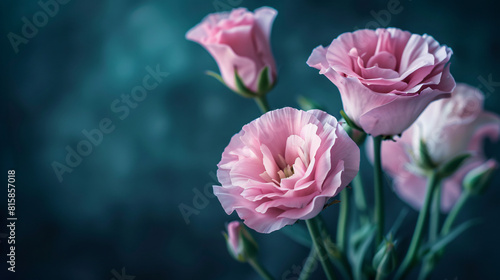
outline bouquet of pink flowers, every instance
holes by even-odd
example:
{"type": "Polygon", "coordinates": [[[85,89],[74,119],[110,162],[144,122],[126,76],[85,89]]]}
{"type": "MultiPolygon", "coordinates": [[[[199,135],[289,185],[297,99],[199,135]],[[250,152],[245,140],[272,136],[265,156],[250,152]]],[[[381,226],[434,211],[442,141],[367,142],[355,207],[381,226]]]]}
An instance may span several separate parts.
{"type": "Polygon", "coordinates": [[[263,115],[246,125],[232,137],[222,155],[217,174],[220,185],[212,189],[228,215],[235,211],[242,220],[229,223],[225,235],[229,252],[237,261],[248,262],[265,279],[275,279],[258,260],[258,246],[245,226],[263,234],[284,229],[289,236],[310,246],[311,253],[298,279],[309,279],[312,265],[319,261],[328,279],[404,279],[412,269],[420,267],[419,279],[428,279],[438,261],[442,258],[446,247],[460,234],[475,224],[475,219],[456,226],[455,221],[468,199],[484,191],[498,165],[496,161],[485,157],[482,144],[485,137],[496,141],[500,132],[500,117],[483,110],[484,95],[479,89],[463,84],[456,84],[450,70],[451,49],[427,34],[419,35],[395,28],[366,29],[341,34],[326,47],[319,46],[312,51],[307,63],[329,79],[339,90],[343,105],[340,121],[306,99],[301,100],[302,109],[284,108],[272,110],[265,98],[277,82],[278,75],[270,43],[270,34],[277,11],[266,6],[251,12],[242,8],[210,15],[188,32],[186,38],[202,45],[216,60],[221,74],[207,72],[242,97],[255,100],[263,115]],[[402,247],[398,230],[405,218],[405,211],[390,227],[385,218],[383,171],[392,178],[392,190],[419,213],[409,246],[402,247]],[[363,145],[373,166],[374,184],[363,186],[362,179],[358,174],[360,166],[360,149],[363,145]],[[329,234],[320,213],[333,204],[340,208],[336,235],[329,234]],[[374,192],[373,210],[368,207],[365,192],[374,192]]]}

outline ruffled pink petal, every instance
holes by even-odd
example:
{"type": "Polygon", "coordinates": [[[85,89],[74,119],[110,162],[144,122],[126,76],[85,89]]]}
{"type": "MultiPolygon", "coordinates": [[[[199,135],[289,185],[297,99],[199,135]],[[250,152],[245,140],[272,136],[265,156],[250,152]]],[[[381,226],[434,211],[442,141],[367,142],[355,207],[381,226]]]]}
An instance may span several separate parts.
{"type": "Polygon", "coordinates": [[[468,147],[469,150],[478,152],[482,153],[482,144],[485,138],[489,138],[492,141],[498,141],[500,134],[500,117],[492,113],[486,112],[482,112],[473,124],[476,128],[473,135],[468,147]]]}
{"type": "Polygon", "coordinates": [[[278,172],[280,169],[276,163],[276,160],[275,160],[273,155],[269,149],[265,144],[263,144],[260,146],[263,157],[263,165],[265,169],[265,172],[272,178],[270,179],[278,180],[280,179],[278,175],[278,172]]]}
{"type": "Polygon", "coordinates": [[[246,187],[250,179],[254,184],[261,183],[267,183],[259,175],[265,171],[263,164],[255,159],[241,159],[235,163],[233,167],[230,171],[229,174],[231,178],[231,184],[234,186],[246,187]]]}
{"type": "Polygon", "coordinates": [[[378,51],[380,52],[376,52],[376,54],[368,60],[367,67],[369,68],[375,66],[377,66],[384,69],[389,69],[393,70],[396,69],[397,63],[396,57],[391,53],[386,51],[378,51]]]}
{"type": "Polygon", "coordinates": [[[377,45],[378,37],[375,31],[366,29],[351,33],[343,33],[333,41],[328,48],[326,56],[329,65],[343,65],[353,70],[351,61],[346,54],[350,52],[352,48],[355,48],[361,59],[366,62],[364,58],[369,58],[373,55],[377,45]]]}
{"type": "Polygon", "coordinates": [[[238,56],[242,56],[257,61],[258,54],[256,50],[253,45],[254,45],[253,33],[255,32],[253,25],[243,25],[239,26],[236,26],[228,30],[221,31],[218,35],[218,44],[231,46],[232,51],[238,56]]]}
{"type": "Polygon", "coordinates": [[[438,92],[430,90],[425,90],[418,95],[414,96],[399,96],[395,98],[390,102],[379,106],[370,110],[366,110],[366,113],[360,116],[359,123],[366,132],[374,136],[385,135],[396,135],[401,133],[412,124],[430,102],[442,98],[450,97],[449,93],[438,92]]]}
{"type": "Polygon", "coordinates": [[[255,19],[257,23],[262,31],[264,36],[269,40],[271,33],[273,23],[278,13],[275,9],[268,7],[262,7],[260,8],[255,10],[254,15],[255,13],[255,19]]]}
{"type": "Polygon", "coordinates": [[[413,34],[408,41],[403,52],[399,66],[400,73],[403,73],[410,69],[414,69],[412,72],[420,67],[430,65],[434,65],[434,56],[429,53],[428,47],[429,47],[426,41],[423,37],[419,35],[413,34]]]}
{"type": "Polygon", "coordinates": [[[371,79],[376,79],[373,81],[384,81],[384,83],[387,83],[396,84],[400,81],[394,81],[393,79],[397,79],[399,80],[399,73],[392,69],[387,69],[381,68],[377,66],[374,66],[370,68],[363,68],[361,69],[362,79],[366,81],[366,80],[371,79]]]}
{"type": "MultiPolygon", "coordinates": [[[[330,69],[323,74],[337,85],[341,94],[342,102],[346,113],[353,121],[359,125],[361,125],[360,118],[363,113],[391,102],[397,99],[399,96],[376,93],[372,91],[363,85],[358,79],[341,77],[338,73],[330,69]]],[[[370,131],[363,127],[367,133],[373,133],[377,131],[370,131]]],[[[386,112],[386,117],[391,117],[387,114],[386,112]]]]}
{"type": "Polygon", "coordinates": [[[319,46],[314,49],[313,50],[306,63],[311,67],[315,68],[319,70],[320,70],[320,74],[323,74],[326,70],[330,68],[330,67],[326,58],[327,49],[322,46],[319,46]]]}
{"type": "Polygon", "coordinates": [[[336,167],[331,173],[336,175],[330,176],[328,181],[325,184],[323,191],[320,195],[315,196],[312,202],[302,208],[297,208],[288,210],[282,213],[279,217],[283,218],[302,217],[299,219],[305,220],[309,219],[319,214],[323,208],[326,202],[329,198],[334,196],[341,191],[341,179],[343,167],[343,162],[339,162],[336,167]]]}
{"type": "Polygon", "coordinates": [[[262,213],[266,213],[269,208],[290,208],[294,209],[298,208],[300,209],[304,207],[309,204],[312,199],[320,194],[319,192],[315,192],[304,196],[298,196],[294,194],[293,196],[283,196],[263,203],[259,205],[256,209],[257,212],[262,213]]]}
{"type": "Polygon", "coordinates": [[[292,219],[278,217],[283,210],[271,209],[264,214],[257,215],[256,216],[254,212],[247,209],[242,208],[237,211],[238,215],[241,219],[244,219],[244,223],[249,227],[261,233],[269,233],[280,229],[287,225],[295,224],[296,219],[292,219]]]}
{"type": "Polygon", "coordinates": [[[210,44],[204,46],[215,59],[221,72],[221,75],[224,81],[231,89],[236,90],[235,79],[235,74],[234,70],[237,69],[239,75],[242,79],[245,85],[254,90],[256,89],[257,70],[258,71],[255,61],[246,57],[239,56],[227,45],[210,44]]]}
{"type": "Polygon", "coordinates": [[[397,60],[398,64],[400,63],[403,52],[408,41],[412,35],[410,32],[395,28],[388,28],[386,29],[380,28],[376,30],[376,34],[379,36],[379,40],[380,44],[377,47],[377,51],[385,51],[389,52],[393,54],[397,60]]]}
{"type": "MultiPolygon", "coordinates": [[[[343,169],[341,177],[342,184],[338,188],[342,189],[348,185],[354,178],[358,174],[360,163],[360,151],[357,145],[352,141],[336,141],[334,145],[331,150],[331,158],[332,162],[343,162],[343,169]]],[[[340,125],[336,131],[337,137],[340,139],[344,139],[348,135],[340,125]]],[[[328,185],[328,183],[325,179],[325,184],[328,185]]]]}

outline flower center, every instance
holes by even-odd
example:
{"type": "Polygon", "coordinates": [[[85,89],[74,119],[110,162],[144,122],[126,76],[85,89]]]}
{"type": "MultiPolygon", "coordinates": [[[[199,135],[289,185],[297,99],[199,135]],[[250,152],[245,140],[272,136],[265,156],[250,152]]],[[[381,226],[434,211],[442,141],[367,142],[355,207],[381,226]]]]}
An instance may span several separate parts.
{"type": "Polygon", "coordinates": [[[294,174],[294,171],[293,166],[287,165],[283,170],[279,170],[278,173],[280,179],[284,179],[290,177],[294,174]]]}

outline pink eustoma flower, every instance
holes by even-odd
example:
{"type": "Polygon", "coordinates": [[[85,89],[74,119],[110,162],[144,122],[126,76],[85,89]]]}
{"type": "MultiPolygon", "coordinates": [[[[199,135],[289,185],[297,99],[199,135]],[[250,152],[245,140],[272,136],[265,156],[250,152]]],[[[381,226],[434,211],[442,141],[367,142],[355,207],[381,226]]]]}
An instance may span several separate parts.
{"type": "MultiPolygon", "coordinates": [[[[486,137],[497,141],[500,131],[500,117],[494,114],[483,110],[484,95],[478,89],[464,84],[458,84],[451,98],[439,100],[432,103],[428,107],[409,129],[404,132],[401,138],[397,138],[395,142],[385,140],[382,144],[382,164],[384,169],[393,179],[394,190],[400,197],[416,209],[420,209],[424,201],[426,190],[426,178],[418,166],[419,158],[419,144],[421,140],[425,142],[432,161],[438,165],[442,165],[460,155],[467,153],[473,155],[453,175],[445,179],[442,184],[441,207],[442,212],[448,212],[458,199],[463,189],[463,179],[470,171],[482,165],[490,166],[495,165],[494,161],[486,159],[483,153],[483,141],[486,137]]],[[[369,145],[368,154],[373,154],[369,145]]]]}
{"type": "Polygon", "coordinates": [[[353,180],[359,169],[360,154],[358,148],[334,117],[322,111],[317,110],[303,111],[291,108],[284,108],[266,113],[259,118],[244,126],[238,134],[234,135],[222,155],[217,174],[221,186],[214,186],[214,192],[227,214],[236,211],[247,226],[261,233],[268,233],[293,223],[300,219],[305,220],[315,217],[323,208],[328,199],[336,195],[353,180]]]}
{"type": "Polygon", "coordinates": [[[270,45],[270,37],[272,25],[278,11],[268,7],[263,7],[256,10],[252,13],[244,8],[239,8],[235,9],[230,12],[222,12],[209,15],[200,23],[187,32],[186,38],[202,45],[213,57],[216,61],[220,70],[223,79],[226,85],[235,91],[238,91],[235,81],[235,69],[241,78],[245,86],[253,92],[257,92],[258,88],[258,79],[261,72],[267,66],[269,70],[268,76],[270,84],[273,84],[276,78],[276,68],[270,45]]]}
{"type": "Polygon", "coordinates": [[[429,103],[440,98],[449,97],[455,86],[455,82],[449,71],[448,63],[452,54],[452,50],[445,46],[441,46],[432,36],[414,34],[394,28],[372,30],[359,30],[352,33],[345,33],[334,39],[328,47],[319,46],[314,49],[307,62],[309,66],[316,68],[338,87],[346,115],[367,133],[376,136],[382,135],[387,136],[400,134],[412,124],[429,103]]]}

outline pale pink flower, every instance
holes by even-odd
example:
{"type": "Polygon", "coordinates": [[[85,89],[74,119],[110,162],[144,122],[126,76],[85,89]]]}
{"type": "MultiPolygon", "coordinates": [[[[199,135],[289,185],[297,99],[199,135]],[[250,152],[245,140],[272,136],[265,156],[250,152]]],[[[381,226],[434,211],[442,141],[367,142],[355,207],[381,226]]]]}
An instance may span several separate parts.
{"type": "MultiPolygon", "coordinates": [[[[469,171],[487,162],[483,152],[483,141],[486,137],[496,141],[500,133],[500,117],[494,114],[483,110],[484,95],[478,89],[464,84],[458,84],[450,99],[444,99],[431,103],[428,107],[409,129],[404,132],[401,138],[396,138],[396,142],[384,141],[382,145],[382,164],[384,169],[393,179],[394,189],[399,196],[417,210],[422,207],[426,191],[426,178],[418,167],[417,162],[422,160],[419,157],[419,144],[422,139],[426,144],[431,158],[434,163],[441,166],[455,157],[467,153],[473,154],[454,174],[443,181],[441,200],[442,212],[448,212],[458,199],[462,191],[463,179],[469,171]]],[[[368,152],[371,157],[372,147],[368,144],[368,152]]],[[[488,166],[494,164],[490,159],[488,166]]]]}
{"type": "Polygon", "coordinates": [[[186,38],[196,42],[203,46],[215,59],[219,67],[223,79],[226,85],[237,92],[238,90],[235,83],[235,70],[236,70],[247,88],[256,93],[259,75],[265,67],[269,67],[269,79],[271,84],[276,80],[276,68],[270,45],[270,37],[272,25],[277,13],[277,11],[269,7],[263,7],[258,9],[253,13],[244,8],[239,8],[235,9],[230,12],[225,12],[210,14],[200,23],[187,32],[186,38]]]}
{"type": "Polygon", "coordinates": [[[314,49],[307,62],[309,66],[316,68],[336,85],[340,92],[345,113],[359,126],[367,133],[374,136],[385,135],[398,135],[411,125],[429,103],[440,98],[449,97],[449,93],[455,88],[455,82],[449,71],[448,63],[452,54],[452,50],[446,46],[442,46],[431,36],[414,34],[394,28],[372,30],[359,30],[352,33],[345,33],[334,39],[328,47],[319,46],[314,49]]]}
{"type": "Polygon", "coordinates": [[[244,126],[238,134],[234,135],[222,155],[217,174],[221,186],[214,186],[214,192],[228,215],[235,211],[248,227],[262,233],[268,233],[293,223],[300,219],[305,220],[315,217],[322,210],[328,199],[337,195],[355,176],[359,169],[360,156],[358,147],[349,137],[334,117],[322,111],[317,110],[303,111],[291,108],[284,108],[266,113],[259,118],[244,126]]]}

